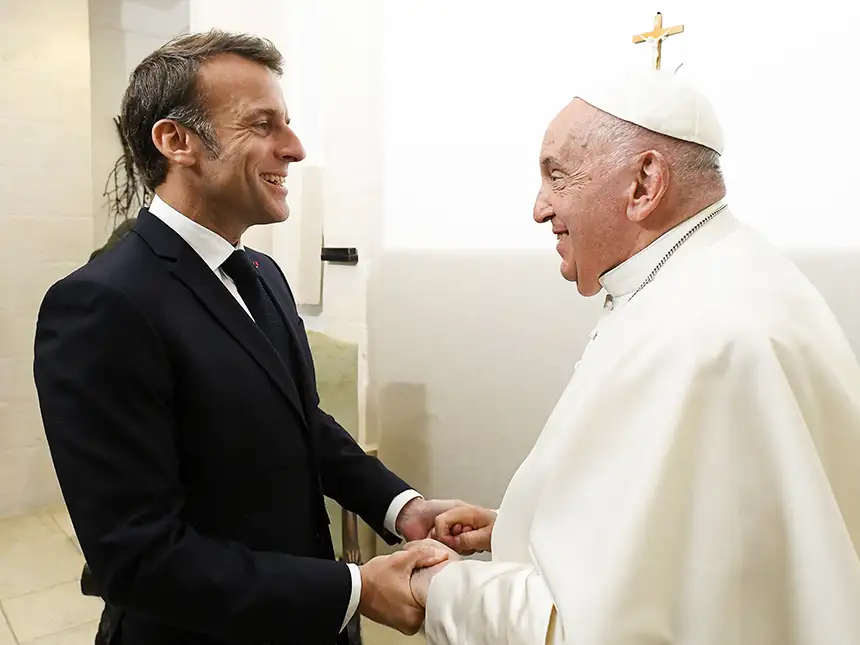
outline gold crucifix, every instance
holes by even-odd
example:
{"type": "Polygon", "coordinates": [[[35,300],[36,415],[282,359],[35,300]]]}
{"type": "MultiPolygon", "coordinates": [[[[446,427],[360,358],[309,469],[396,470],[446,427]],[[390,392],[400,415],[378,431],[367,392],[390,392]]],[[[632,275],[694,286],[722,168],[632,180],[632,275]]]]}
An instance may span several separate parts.
{"type": "Polygon", "coordinates": [[[659,71],[661,67],[662,41],[672,35],[679,34],[684,31],[684,25],[679,25],[663,29],[663,19],[662,15],[659,11],[655,16],[654,27],[652,31],[633,36],[633,43],[652,42],[656,42],[655,61],[655,69],[659,71]]]}

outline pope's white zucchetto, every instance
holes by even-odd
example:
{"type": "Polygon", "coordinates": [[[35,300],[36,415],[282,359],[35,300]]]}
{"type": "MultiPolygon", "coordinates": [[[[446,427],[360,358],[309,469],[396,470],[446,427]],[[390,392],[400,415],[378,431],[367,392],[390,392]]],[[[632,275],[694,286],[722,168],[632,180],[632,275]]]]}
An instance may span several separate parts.
{"type": "Polygon", "coordinates": [[[652,69],[640,70],[628,68],[621,72],[617,70],[596,76],[589,80],[584,80],[575,96],[592,106],[604,112],[657,133],[702,145],[722,154],[724,146],[724,138],[722,128],[709,99],[690,82],[673,72],[652,69]]]}

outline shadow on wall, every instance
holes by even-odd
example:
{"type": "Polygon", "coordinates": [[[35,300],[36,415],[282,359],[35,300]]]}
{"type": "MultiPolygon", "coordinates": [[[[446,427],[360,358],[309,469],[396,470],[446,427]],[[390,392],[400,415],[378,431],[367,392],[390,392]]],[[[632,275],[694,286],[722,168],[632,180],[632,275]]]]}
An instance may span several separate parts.
{"type": "MultiPolygon", "coordinates": [[[[385,413],[378,417],[379,423],[380,441],[378,445],[380,460],[391,470],[403,478],[418,491],[424,493],[431,488],[428,442],[428,420],[426,408],[426,388],[422,385],[406,383],[388,383],[381,391],[379,397],[379,409],[385,413]]],[[[377,539],[376,553],[389,553],[397,549],[387,545],[381,539],[377,539]]]]}
{"type": "Polygon", "coordinates": [[[833,250],[811,249],[797,249],[790,252],[790,257],[800,269],[822,294],[839,321],[856,355],[860,356],[860,249],[843,249],[833,250]]]}
{"type": "MultiPolygon", "coordinates": [[[[317,386],[321,408],[336,419],[353,437],[357,437],[358,429],[357,359],[358,355],[357,344],[344,342],[317,332],[309,331],[307,335],[315,366],[317,386]]],[[[336,555],[340,557],[343,552],[342,527],[342,508],[333,500],[326,498],[325,502],[331,522],[330,530],[336,555]]],[[[361,522],[359,532],[360,536],[370,529],[361,522]]]]}

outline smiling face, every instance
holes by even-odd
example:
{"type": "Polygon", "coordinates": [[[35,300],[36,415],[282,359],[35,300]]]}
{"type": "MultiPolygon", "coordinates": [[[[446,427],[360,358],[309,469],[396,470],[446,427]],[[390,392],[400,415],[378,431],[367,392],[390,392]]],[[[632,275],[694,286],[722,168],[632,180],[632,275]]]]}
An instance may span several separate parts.
{"type": "Polygon", "coordinates": [[[289,164],[306,158],[304,148],[292,129],[281,89],[274,73],[264,66],[233,54],[223,54],[206,63],[199,72],[199,88],[206,101],[206,109],[217,143],[215,151],[205,150],[200,141],[194,159],[194,192],[199,196],[202,208],[211,220],[229,223],[242,230],[254,225],[274,223],[286,220],[289,214],[286,183],[289,164]]]}
{"type": "Polygon", "coordinates": [[[606,241],[606,227],[623,212],[623,204],[613,197],[609,182],[609,172],[600,150],[588,142],[587,132],[595,110],[580,100],[575,100],[563,109],[546,130],[540,154],[541,186],[534,208],[534,219],[540,223],[550,223],[557,238],[557,250],[561,258],[561,272],[564,278],[576,283],[581,294],[589,296],[598,291],[601,260],[601,247],[606,241]]]}
{"type": "Polygon", "coordinates": [[[606,130],[603,126],[615,124],[610,118],[579,99],[575,99],[560,112],[547,129],[540,153],[541,186],[535,202],[533,217],[539,223],[550,223],[557,238],[557,250],[561,257],[561,273],[565,279],[575,282],[581,295],[595,295],[600,289],[599,276],[629,257],[642,238],[642,223],[658,205],[665,189],[665,162],[660,154],[652,150],[635,154],[617,141],[619,133],[606,130]]]}

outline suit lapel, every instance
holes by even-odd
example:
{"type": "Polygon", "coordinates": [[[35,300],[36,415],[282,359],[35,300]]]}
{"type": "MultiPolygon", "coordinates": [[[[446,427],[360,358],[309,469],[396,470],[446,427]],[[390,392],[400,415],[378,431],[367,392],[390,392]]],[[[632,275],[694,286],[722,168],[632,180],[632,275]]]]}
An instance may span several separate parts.
{"type": "Polygon", "coordinates": [[[171,263],[169,269],[174,276],[187,286],[212,315],[250,355],[268,375],[285,396],[306,424],[306,417],[296,384],[290,376],[274,349],[258,327],[195,251],[183,241],[181,237],[146,210],[142,208],[135,230],[159,256],[171,263]]]}
{"type": "Polygon", "coordinates": [[[296,385],[304,390],[303,402],[310,406],[312,392],[308,388],[316,388],[311,376],[312,372],[305,353],[302,349],[294,317],[287,314],[281,303],[281,299],[277,297],[261,272],[260,276],[261,281],[269,296],[286,326],[291,346],[289,349],[296,362],[296,375],[300,377],[301,382],[296,385]]]}
{"type": "MultiPolygon", "coordinates": [[[[301,393],[300,398],[305,410],[306,418],[315,418],[316,383],[308,355],[303,349],[299,334],[304,332],[297,329],[297,323],[301,324],[297,313],[290,316],[282,305],[283,299],[277,296],[274,289],[270,285],[261,271],[258,276],[263,286],[286,326],[290,347],[288,348],[294,367],[293,371],[297,380],[296,384],[301,393]]],[[[306,424],[306,433],[307,441],[314,463],[318,460],[318,450],[316,439],[309,424],[306,424]]],[[[323,485],[317,474],[317,484],[322,497],[323,485]]],[[[328,523],[328,514],[323,510],[323,514],[328,523]]]]}

